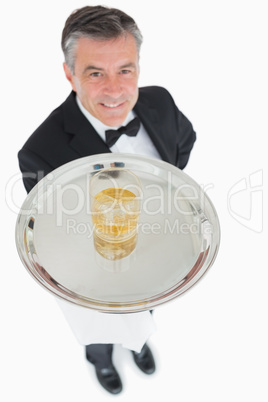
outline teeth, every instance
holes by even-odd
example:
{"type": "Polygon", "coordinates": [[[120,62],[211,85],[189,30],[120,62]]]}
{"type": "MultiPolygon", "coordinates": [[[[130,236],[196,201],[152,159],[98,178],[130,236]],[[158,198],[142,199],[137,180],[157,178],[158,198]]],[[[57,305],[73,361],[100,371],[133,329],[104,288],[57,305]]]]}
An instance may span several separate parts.
{"type": "Polygon", "coordinates": [[[118,104],[104,104],[105,107],[114,108],[120,105],[118,104]]]}

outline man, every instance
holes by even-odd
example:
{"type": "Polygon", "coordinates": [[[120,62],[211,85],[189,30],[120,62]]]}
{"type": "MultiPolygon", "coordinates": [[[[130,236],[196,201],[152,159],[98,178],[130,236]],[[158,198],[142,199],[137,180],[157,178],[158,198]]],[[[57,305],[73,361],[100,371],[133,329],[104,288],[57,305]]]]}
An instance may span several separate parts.
{"type": "MultiPolygon", "coordinates": [[[[168,162],[182,169],[186,166],[196,137],[191,123],[177,108],[171,96],[165,89],[158,87],[147,87],[138,89],[139,67],[139,51],[142,40],[141,34],[133,19],[121,11],[100,6],[87,7],[74,11],[67,20],[62,35],[62,48],[65,56],[64,69],[66,77],[72,88],[72,92],[63,104],[56,109],[51,114],[31,136],[19,152],[19,161],[25,187],[28,193],[42,177],[61,165],[78,158],[90,155],[111,152],[122,152],[148,155],[168,162]],[[109,137],[109,130],[118,128],[122,126],[117,137],[109,137]],[[126,127],[130,124],[130,134],[126,127]]],[[[112,362],[112,344],[91,344],[86,346],[86,358],[95,365],[98,380],[106,390],[114,394],[119,393],[122,389],[121,380],[112,362]]],[[[133,352],[134,359],[139,368],[146,374],[152,374],[155,369],[154,358],[146,342],[140,352],[133,352]]]]}

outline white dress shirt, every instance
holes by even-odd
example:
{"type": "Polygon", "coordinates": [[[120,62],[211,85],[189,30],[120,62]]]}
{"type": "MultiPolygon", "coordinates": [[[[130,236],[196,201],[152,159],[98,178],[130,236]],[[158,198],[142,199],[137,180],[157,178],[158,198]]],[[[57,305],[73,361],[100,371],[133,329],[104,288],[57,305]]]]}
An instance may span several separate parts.
{"type": "MultiPolygon", "coordinates": [[[[78,306],[59,299],[58,303],[79,343],[85,345],[96,343],[103,343],[120,344],[124,347],[139,352],[146,341],[156,329],[153,318],[149,311],[137,313],[123,314],[110,314],[102,313],[78,306]]],[[[135,137],[130,137],[124,134],[120,136],[116,143],[110,148],[111,152],[118,153],[128,153],[145,155],[159,159],[161,158],[142,124],[141,125],[139,131],[135,137]]],[[[90,114],[83,106],[77,96],[77,103],[81,111],[89,121],[101,138],[105,141],[105,131],[109,129],[117,129],[120,127],[108,127],[90,114]]],[[[126,125],[137,115],[131,110],[122,126],[126,125]]]]}
{"type": "MultiPolygon", "coordinates": [[[[115,144],[110,148],[111,152],[118,153],[127,153],[143,155],[156,158],[161,160],[161,158],[152,141],[146,131],[144,127],[141,122],[141,125],[139,131],[135,137],[130,137],[125,134],[121,135],[115,144]]],[[[91,115],[83,106],[77,97],[77,103],[81,111],[84,115],[89,121],[101,138],[106,142],[105,131],[109,129],[118,129],[119,126],[115,127],[106,126],[100,121],[91,115]]],[[[125,126],[132,120],[136,117],[134,111],[130,111],[125,121],[120,125],[125,126]]]]}

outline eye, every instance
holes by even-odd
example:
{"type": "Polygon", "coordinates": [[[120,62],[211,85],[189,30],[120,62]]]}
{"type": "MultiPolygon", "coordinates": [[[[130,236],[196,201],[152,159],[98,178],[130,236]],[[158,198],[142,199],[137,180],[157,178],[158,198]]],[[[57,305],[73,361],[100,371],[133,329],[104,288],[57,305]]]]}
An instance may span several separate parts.
{"type": "Polygon", "coordinates": [[[125,75],[131,73],[131,70],[123,69],[122,71],[121,69],[121,74],[125,75]]]}
{"type": "Polygon", "coordinates": [[[92,72],[90,75],[90,77],[95,78],[97,78],[101,76],[101,73],[99,72],[92,72]]]}

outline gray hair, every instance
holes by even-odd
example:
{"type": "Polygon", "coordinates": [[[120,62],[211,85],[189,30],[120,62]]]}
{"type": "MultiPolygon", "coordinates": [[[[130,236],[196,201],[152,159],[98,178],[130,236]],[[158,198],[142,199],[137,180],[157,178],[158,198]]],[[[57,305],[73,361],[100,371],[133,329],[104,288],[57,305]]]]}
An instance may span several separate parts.
{"type": "Polygon", "coordinates": [[[117,9],[100,6],[87,6],[74,11],[67,19],[62,34],[62,39],[61,44],[66,63],[70,69],[72,74],[74,74],[75,58],[75,52],[78,39],[82,37],[97,40],[107,40],[130,34],[133,36],[136,42],[138,54],[139,53],[143,38],[141,32],[133,19],[122,11],[117,9]]]}

